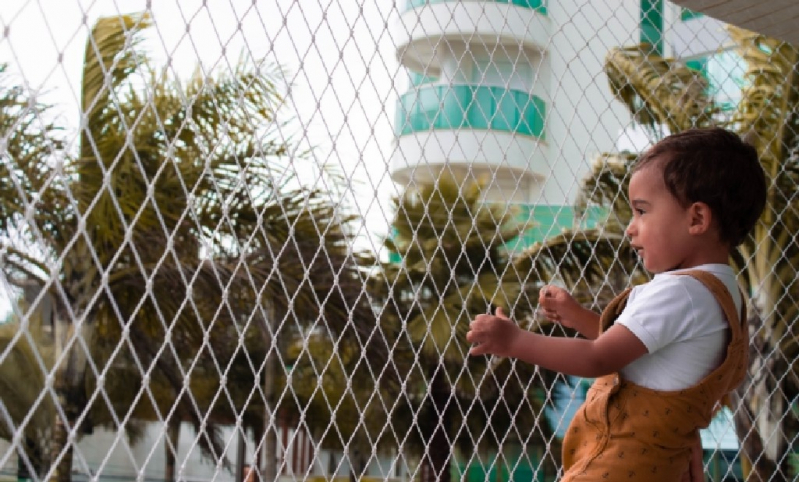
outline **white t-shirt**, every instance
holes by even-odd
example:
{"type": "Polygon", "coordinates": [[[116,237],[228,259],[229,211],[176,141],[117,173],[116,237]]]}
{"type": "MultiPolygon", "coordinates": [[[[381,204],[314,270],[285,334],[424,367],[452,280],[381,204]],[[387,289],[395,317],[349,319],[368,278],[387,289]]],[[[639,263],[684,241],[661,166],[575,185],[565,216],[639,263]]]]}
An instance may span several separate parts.
{"type": "MultiPolygon", "coordinates": [[[[650,282],[633,288],[629,296],[626,307],[615,322],[630,329],[646,346],[648,353],[625,367],[620,372],[623,378],[645,387],[660,390],[677,390],[693,386],[720,365],[725,355],[728,341],[728,323],[721,307],[712,294],[701,282],[688,275],[678,275],[673,271],[656,275],[650,282]]],[[[740,314],[742,300],[735,274],[730,266],[721,264],[709,264],[690,268],[706,271],[716,276],[728,289],[740,314]]]]}

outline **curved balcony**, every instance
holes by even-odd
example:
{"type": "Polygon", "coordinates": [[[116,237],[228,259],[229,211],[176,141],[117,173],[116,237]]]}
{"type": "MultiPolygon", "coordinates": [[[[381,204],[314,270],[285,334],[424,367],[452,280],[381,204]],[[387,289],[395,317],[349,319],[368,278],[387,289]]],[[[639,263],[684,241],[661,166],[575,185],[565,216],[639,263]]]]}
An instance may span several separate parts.
{"type": "Polygon", "coordinates": [[[543,162],[544,150],[546,106],[544,101],[528,92],[489,86],[429,84],[402,95],[398,102],[395,123],[397,146],[391,162],[392,179],[405,185],[413,178],[429,174],[434,177],[444,167],[452,171],[469,171],[475,174],[485,173],[500,177],[541,177],[545,171],[545,163],[535,170],[538,161],[543,162]]]}
{"type": "MultiPolygon", "coordinates": [[[[547,14],[546,0],[488,0],[486,1],[503,4],[509,4],[521,7],[535,10],[544,15],[547,14]]],[[[404,11],[410,10],[419,7],[429,4],[442,3],[458,1],[463,1],[461,0],[406,0],[404,11]]]]}
{"type": "Polygon", "coordinates": [[[395,118],[395,134],[399,136],[432,129],[471,129],[501,131],[544,139],[544,124],[546,106],[543,100],[524,91],[506,89],[502,87],[489,86],[432,84],[423,86],[402,95],[398,102],[395,118]]]}
{"type": "Polygon", "coordinates": [[[542,54],[546,50],[550,37],[550,22],[546,15],[545,2],[533,0],[475,1],[429,0],[407,0],[409,9],[402,13],[392,32],[397,46],[396,54],[399,62],[412,70],[438,76],[441,71],[441,55],[458,56],[463,52],[481,50],[492,51],[492,46],[501,45],[509,52],[523,50],[533,56],[542,54]]]}

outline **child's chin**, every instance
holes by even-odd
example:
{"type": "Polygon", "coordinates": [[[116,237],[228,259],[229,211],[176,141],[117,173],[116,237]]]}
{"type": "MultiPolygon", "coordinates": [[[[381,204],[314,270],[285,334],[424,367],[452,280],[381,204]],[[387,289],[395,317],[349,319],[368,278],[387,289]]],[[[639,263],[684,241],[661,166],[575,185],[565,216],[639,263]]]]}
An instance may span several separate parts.
{"type": "Polygon", "coordinates": [[[651,263],[647,263],[645,259],[641,259],[641,265],[643,266],[646,271],[652,274],[656,274],[660,273],[664,271],[663,269],[657,266],[653,266],[651,263]]]}

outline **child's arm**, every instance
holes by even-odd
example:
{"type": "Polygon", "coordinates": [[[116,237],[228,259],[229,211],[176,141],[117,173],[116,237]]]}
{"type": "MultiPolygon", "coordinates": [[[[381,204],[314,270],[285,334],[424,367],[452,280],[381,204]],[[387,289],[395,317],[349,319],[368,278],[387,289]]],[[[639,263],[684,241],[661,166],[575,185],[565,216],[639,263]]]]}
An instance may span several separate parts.
{"type": "Polygon", "coordinates": [[[479,314],[471,323],[466,338],[468,342],[477,344],[470,349],[470,355],[490,354],[517,359],[562,373],[589,378],[593,378],[616,372],[639,357],[647,353],[646,346],[628,329],[621,325],[615,325],[595,339],[587,339],[545,336],[521,329],[498,308],[497,315],[479,314]]]}
{"type": "Polygon", "coordinates": [[[683,475],[681,482],[704,482],[703,450],[701,442],[701,437],[697,434],[695,441],[691,450],[691,458],[689,462],[689,470],[683,475]]]}
{"type": "Polygon", "coordinates": [[[546,317],[551,320],[578,331],[584,337],[590,339],[596,339],[599,334],[599,314],[585,308],[578,303],[567,291],[562,288],[554,286],[544,286],[539,293],[539,306],[546,317]]]}

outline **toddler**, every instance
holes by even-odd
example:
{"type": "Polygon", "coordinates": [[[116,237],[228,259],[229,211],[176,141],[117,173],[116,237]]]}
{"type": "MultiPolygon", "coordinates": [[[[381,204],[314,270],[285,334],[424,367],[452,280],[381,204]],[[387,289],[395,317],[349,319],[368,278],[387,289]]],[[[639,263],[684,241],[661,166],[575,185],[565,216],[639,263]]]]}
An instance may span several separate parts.
{"type": "Polygon", "coordinates": [[[666,137],[646,151],[633,168],[628,197],[634,214],[626,231],[630,244],[654,279],[618,295],[600,315],[582,307],[564,289],[546,285],[539,293],[539,307],[547,318],[579,331],[581,338],[549,337],[521,329],[498,308],[495,315],[478,315],[470,324],[467,340],[474,344],[469,353],[511,357],[561,373],[596,379],[568,429],[563,442],[563,482],[586,481],[660,481],[701,480],[701,445],[697,430],[708,426],[721,400],[741,383],[747,368],[748,342],[744,300],[729,262],[730,252],[742,243],[759,218],[766,202],[766,179],[754,148],[726,129],[694,129],[666,137]]]}

